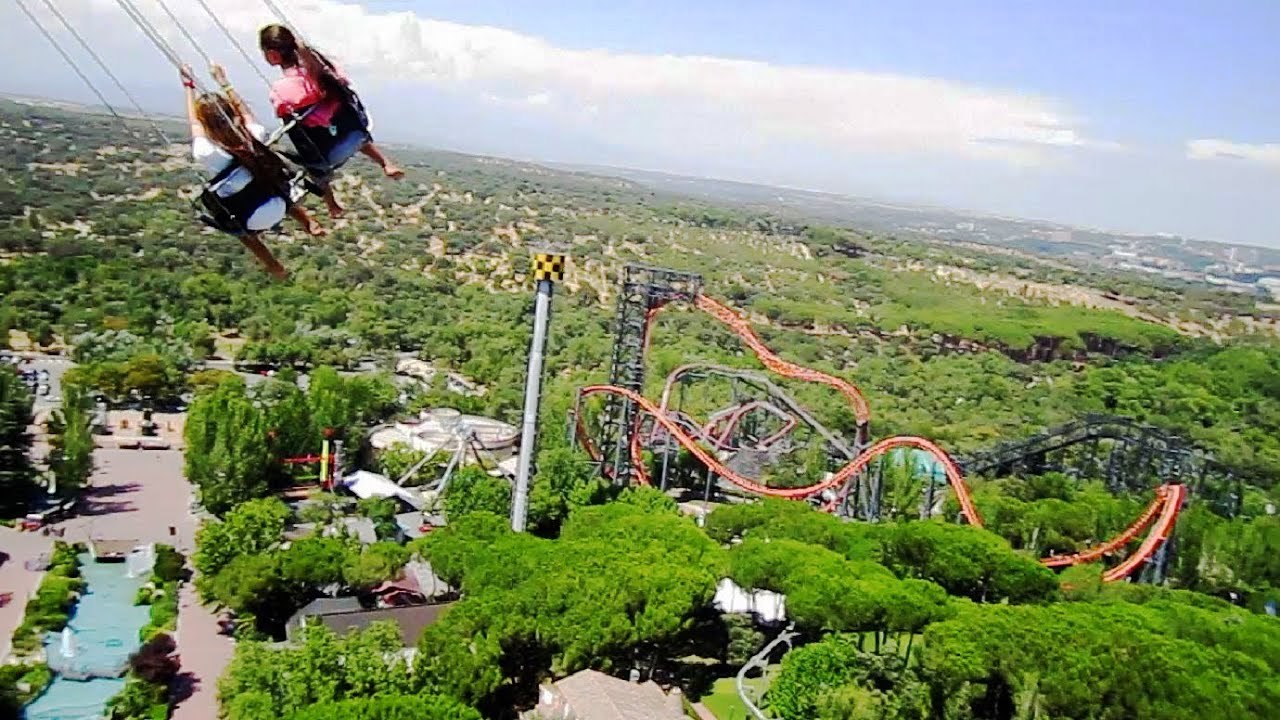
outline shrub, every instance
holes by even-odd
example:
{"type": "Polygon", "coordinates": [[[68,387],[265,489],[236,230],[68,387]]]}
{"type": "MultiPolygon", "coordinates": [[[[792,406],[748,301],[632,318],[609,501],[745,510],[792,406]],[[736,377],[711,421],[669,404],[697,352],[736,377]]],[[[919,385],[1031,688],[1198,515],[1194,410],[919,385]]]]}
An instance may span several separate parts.
{"type": "Polygon", "coordinates": [[[180,668],[179,660],[175,654],[177,644],[168,633],[160,633],[147,640],[136,652],[131,655],[129,661],[132,672],[148,683],[167,685],[175,678],[180,668]]]}
{"type": "Polygon", "coordinates": [[[167,583],[179,581],[187,579],[187,572],[185,567],[186,559],[183,555],[172,547],[167,545],[159,544],[156,548],[156,556],[153,573],[160,582],[167,583]]]}

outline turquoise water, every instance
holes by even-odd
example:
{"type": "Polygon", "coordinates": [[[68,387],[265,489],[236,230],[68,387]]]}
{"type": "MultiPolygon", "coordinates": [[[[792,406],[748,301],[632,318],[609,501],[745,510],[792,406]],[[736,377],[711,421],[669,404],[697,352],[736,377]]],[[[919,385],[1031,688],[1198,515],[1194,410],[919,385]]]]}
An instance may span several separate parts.
{"type": "Polygon", "coordinates": [[[900,448],[889,452],[897,464],[911,463],[914,476],[931,479],[936,483],[943,484],[947,483],[945,469],[935,456],[928,452],[914,448],[900,448]]]}
{"type": "Polygon", "coordinates": [[[44,643],[50,666],[57,673],[48,690],[25,708],[25,720],[95,720],[102,716],[106,702],[123,688],[124,680],[106,676],[89,680],[74,680],[62,676],[63,670],[75,675],[115,675],[122,672],[130,654],[139,647],[138,633],[149,617],[149,606],[134,606],[134,598],[147,577],[129,578],[125,563],[95,563],[87,553],[80,556],[82,576],[87,581],[87,589],[77,605],[68,625],[72,632],[74,652],[70,659],[62,656],[62,634],[50,634],[44,643]]]}
{"type": "Polygon", "coordinates": [[[124,679],[96,679],[85,681],[75,681],[56,677],[48,690],[35,701],[25,708],[24,720],[99,720],[103,715],[107,701],[122,690],[125,684],[124,679]]]}

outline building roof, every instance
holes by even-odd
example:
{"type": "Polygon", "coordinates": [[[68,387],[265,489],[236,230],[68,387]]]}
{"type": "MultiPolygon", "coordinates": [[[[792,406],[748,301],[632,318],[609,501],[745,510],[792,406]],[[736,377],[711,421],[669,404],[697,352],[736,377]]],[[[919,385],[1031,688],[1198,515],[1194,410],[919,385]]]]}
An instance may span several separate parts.
{"type": "Polygon", "coordinates": [[[321,616],[340,613],[354,612],[363,609],[356,597],[338,597],[336,598],[319,598],[312,601],[295,613],[294,617],[321,616]]]}
{"type": "MultiPolygon", "coordinates": [[[[338,519],[338,525],[363,544],[371,544],[378,541],[376,527],[371,519],[361,516],[349,516],[338,519]]],[[[285,530],[284,539],[291,542],[295,542],[312,536],[316,533],[317,527],[315,523],[299,523],[285,530]]],[[[331,537],[341,533],[337,526],[325,526],[322,531],[322,536],[331,537]]]]}
{"type": "Polygon", "coordinates": [[[415,560],[406,564],[404,570],[406,578],[412,578],[413,585],[427,597],[439,597],[457,592],[456,590],[436,575],[430,563],[424,560],[415,560]]]}
{"type": "Polygon", "coordinates": [[[378,541],[376,527],[372,519],[365,517],[346,517],[341,521],[347,530],[363,544],[372,544],[378,541]]]}
{"type": "Polygon", "coordinates": [[[405,536],[410,539],[417,539],[426,534],[421,528],[425,525],[429,525],[435,528],[443,527],[448,523],[442,514],[434,513],[425,513],[417,511],[395,515],[395,521],[405,536]]]}
{"type": "Polygon", "coordinates": [[[365,629],[374,622],[387,621],[394,622],[399,628],[403,644],[407,647],[416,646],[425,628],[435,623],[441,615],[452,603],[417,605],[323,615],[318,617],[318,621],[339,635],[345,635],[353,631],[365,629]]]}
{"type": "Polygon", "coordinates": [[[657,684],[650,681],[643,683],[633,683],[593,670],[585,670],[554,683],[578,720],[686,720],[682,710],[677,710],[678,700],[668,696],[657,684]]]}

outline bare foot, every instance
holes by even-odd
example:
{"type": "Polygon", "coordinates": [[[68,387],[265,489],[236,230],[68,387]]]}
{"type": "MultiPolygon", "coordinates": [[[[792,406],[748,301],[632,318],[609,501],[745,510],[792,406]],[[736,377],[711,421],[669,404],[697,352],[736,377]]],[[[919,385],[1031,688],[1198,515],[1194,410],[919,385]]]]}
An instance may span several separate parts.
{"type": "Polygon", "coordinates": [[[383,166],[383,169],[386,176],[393,179],[402,179],[405,174],[404,170],[393,164],[389,163],[383,166]]]}
{"type": "Polygon", "coordinates": [[[309,235],[316,237],[326,236],[329,232],[317,222],[313,221],[308,224],[306,229],[309,235]]]}
{"type": "Polygon", "coordinates": [[[345,210],[341,204],[340,205],[336,199],[325,201],[328,211],[330,217],[335,219],[343,217],[345,210]]]}

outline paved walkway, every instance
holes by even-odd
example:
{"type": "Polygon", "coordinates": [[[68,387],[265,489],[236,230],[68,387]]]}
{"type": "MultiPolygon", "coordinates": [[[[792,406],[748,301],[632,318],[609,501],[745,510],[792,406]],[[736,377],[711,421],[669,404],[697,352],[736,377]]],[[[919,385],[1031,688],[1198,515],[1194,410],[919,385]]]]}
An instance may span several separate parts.
{"type": "Polygon", "coordinates": [[[177,451],[147,451],[98,448],[94,453],[95,471],[89,488],[82,496],[77,516],[58,524],[68,542],[104,539],[132,540],[172,544],[188,554],[194,543],[194,523],[189,512],[191,489],[182,474],[182,454],[177,451]]]}
{"type": "Polygon", "coordinates": [[[29,597],[38,585],[44,573],[28,571],[24,567],[25,562],[52,550],[52,539],[35,533],[23,532],[0,526],[0,551],[9,556],[0,563],[0,593],[13,592],[13,599],[7,604],[0,607],[0,662],[4,661],[10,652],[13,632],[21,623],[29,597]]]}
{"type": "MultiPolygon", "coordinates": [[[[193,490],[183,476],[183,454],[176,450],[152,451],[99,448],[94,454],[96,467],[91,489],[83,496],[80,516],[60,524],[67,541],[81,541],[94,538],[131,540],[172,544],[190,557],[197,525],[189,510],[193,490]]],[[[199,604],[193,587],[188,583],[181,592],[177,638],[182,665],[182,697],[172,717],[176,720],[211,720],[217,717],[216,691],[217,679],[232,657],[233,640],[218,634],[215,615],[199,604]]]]}
{"type": "Polygon", "coordinates": [[[183,671],[183,686],[178,697],[187,696],[177,704],[171,720],[211,720],[218,716],[217,695],[217,680],[233,656],[234,642],[230,637],[219,634],[216,619],[207,609],[200,605],[194,587],[189,583],[183,587],[180,598],[178,643],[183,671]]]}

